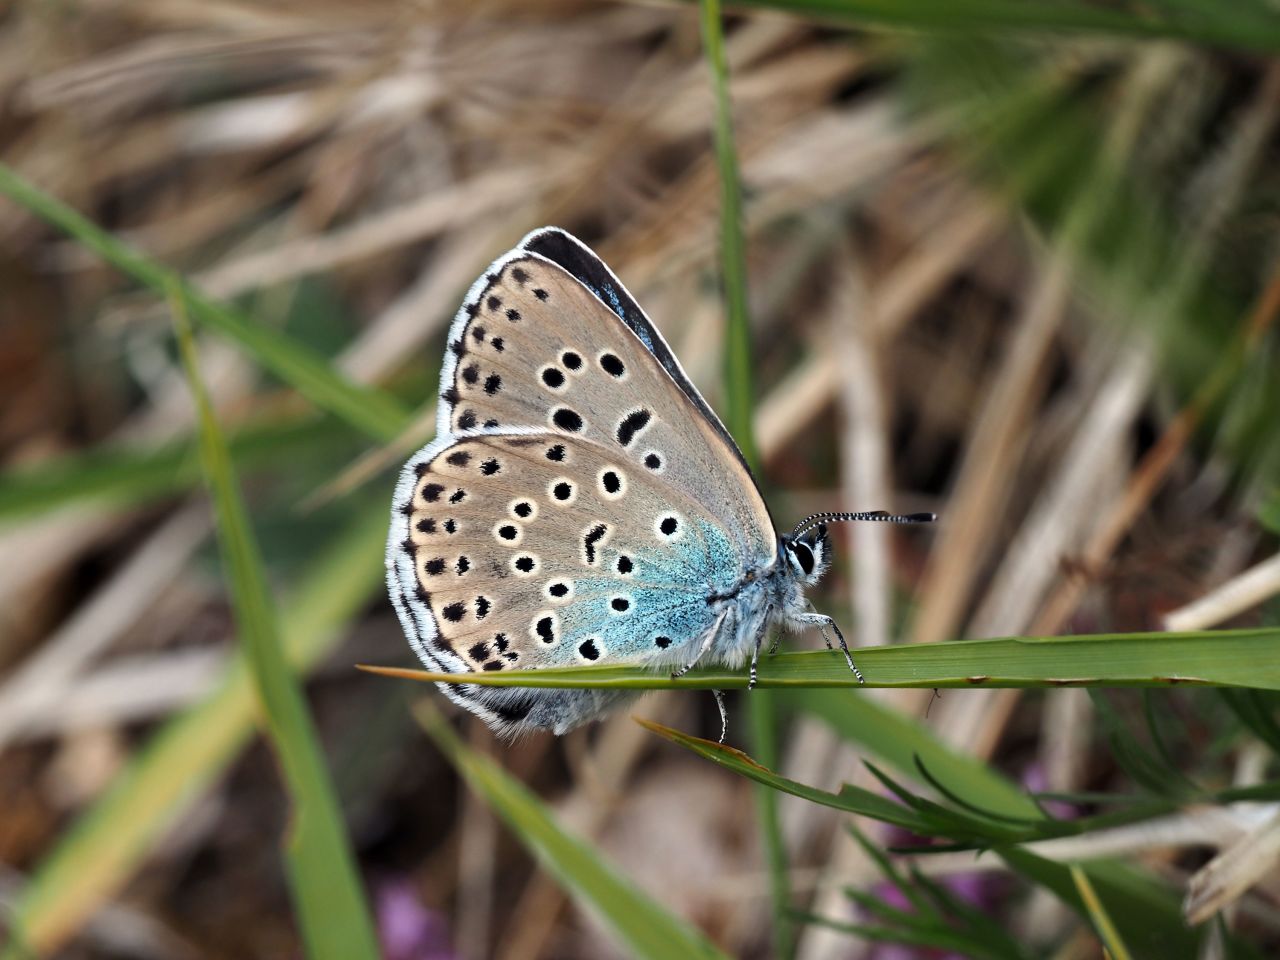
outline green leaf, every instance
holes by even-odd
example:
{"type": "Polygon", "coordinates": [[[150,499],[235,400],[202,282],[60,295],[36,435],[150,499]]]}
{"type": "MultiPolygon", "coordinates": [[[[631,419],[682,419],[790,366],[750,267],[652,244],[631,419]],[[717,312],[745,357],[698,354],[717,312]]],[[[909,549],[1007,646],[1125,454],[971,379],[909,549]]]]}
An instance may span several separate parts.
{"type": "Polygon", "coordinates": [[[285,847],[291,890],[309,957],[339,960],[377,959],[379,950],[329,772],[301,691],[285,656],[266,575],[229,456],[200,376],[193,336],[185,314],[182,292],[174,287],[172,299],[179,348],[197,409],[203,464],[214,501],[217,528],[241,646],[251,670],[271,742],[280,761],[293,806],[293,817],[285,847]]]}
{"type": "Polygon", "coordinates": [[[943,928],[895,927],[850,923],[813,915],[802,915],[806,921],[848,934],[861,940],[921,947],[933,951],[943,951],[975,960],[1008,960],[1009,955],[984,951],[971,937],[943,928]]]}
{"type": "Polygon", "coordinates": [[[1128,11],[1120,5],[1079,2],[1072,0],[862,0],[737,0],[736,5],[778,10],[863,29],[869,26],[904,28],[940,34],[1013,33],[1057,33],[1141,39],[1171,38],[1265,52],[1280,52],[1280,20],[1269,9],[1237,3],[1194,12],[1183,3],[1154,0],[1128,11]]]}
{"type": "MultiPolygon", "coordinates": [[[[1052,637],[1018,637],[867,648],[857,652],[866,683],[860,685],[840,656],[824,651],[776,655],[761,662],[759,687],[808,688],[916,687],[921,688],[1154,687],[1196,684],[1280,690],[1280,658],[1275,655],[1280,638],[1280,627],[1179,633],[1104,634],[1052,637]]],[[[637,666],[618,665],[457,674],[369,667],[370,672],[421,681],[536,688],[702,689],[745,689],[748,673],[720,667],[697,668],[678,679],[637,666]]]]}
{"type": "Polygon", "coordinates": [[[1280,486],[1272,489],[1258,510],[1257,516],[1259,523],[1273,534],[1280,535],[1280,486]]]}
{"type": "Polygon", "coordinates": [[[424,702],[414,711],[420,723],[474,793],[483,798],[541,864],[577,901],[591,905],[612,929],[632,956],[665,960],[672,958],[715,958],[724,956],[703,935],[669,912],[615,873],[589,844],[563,830],[536,797],[491,760],[467,748],[435,709],[424,702]]]}
{"type": "Polygon", "coordinates": [[[1094,710],[1109,741],[1112,753],[1118,763],[1136,783],[1158,797],[1184,798],[1196,794],[1196,788],[1183,774],[1167,761],[1159,750],[1152,749],[1138,741],[1107,700],[1096,691],[1090,691],[1094,710]]]}
{"type": "Polygon", "coordinates": [[[926,726],[870,697],[854,696],[836,690],[807,690],[802,693],[791,691],[780,694],[783,703],[822,719],[845,740],[859,744],[903,774],[916,777],[921,767],[958,798],[998,814],[1019,817],[1041,818],[1038,805],[1018,787],[983,762],[955,750],[938,740],[926,726]]]}
{"type": "MultiPolygon", "coordinates": [[[[1193,960],[1198,954],[1201,930],[1188,929],[1181,916],[1177,897],[1164,886],[1124,865],[1103,861],[1093,861],[1084,868],[1091,885],[1109,906],[1117,931],[1136,956],[1165,958],[1169,960],[1193,960]]],[[[1088,922],[1092,919],[1072,878],[1070,866],[1045,859],[1022,848],[999,848],[998,853],[1012,868],[1032,882],[1047,889],[1088,922]]]]}
{"type": "MultiPolygon", "coordinates": [[[[202,796],[255,734],[256,708],[252,684],[243,655],[237,655],[211,694],[165,723],[116,777],[108,791],[64,833],[49,855],[35,867],[30,880],[12,907],[9,919],[38,953],[52,953],[133,873],[146,855],[202,796]]],[[[282,605],[281,622],[285,649],[294,668],[306,673],[331,651],[345,623],[383,586],[383,556],[386,534],[386,506],[380,497],[337,533],[307,569],[282,605]]],[[[4,960],[15,960],[12,953],[3,953],[4,960]]]]}
{"type": "Polygon", "coordinates": [[[75,211],[27,182],[8,166],[0,162],[0,191],[52,226],[62,230],[122,272],[161,295],[168,297],[175,290],[179,291],[195,319],[240,346],[249,355],[320,408],[329,411],[375,439],[388,443],[410,424],[410,415],[394,399],[379,391],[350,382],[306,345],[259,324],[237,311],[210,301],[188,286],[180,276],[134,250],[75,211]]]}
{"type": "Polygon", "coordinates": [[[1275,718],[1280,711],[1280,697],[1273,693],[1253,690],[1222,689],[1217,692],[1241,722],[1275,752],[1280,754],[1280,724],[1275,718]]]}
{"type": "MultiPolygon", "coordinates": [[[[655,733],[717,764],[772,789],[842,811],[865,816],[900,827],[923,836],[956,836],[967,840],[973,835],[966,825],[956,827],[964,819],[948,817],[946,821],[937,821],[918,810],[847,783],[837,795],[790,780],[761,765],[740,751],[728,746],[688,735],[648,720],[636,718],[638,723],[655,733]]],[[[1009,832],[1001,832],[997,829],[998,835],[1009,838],[1009,832]]]]}

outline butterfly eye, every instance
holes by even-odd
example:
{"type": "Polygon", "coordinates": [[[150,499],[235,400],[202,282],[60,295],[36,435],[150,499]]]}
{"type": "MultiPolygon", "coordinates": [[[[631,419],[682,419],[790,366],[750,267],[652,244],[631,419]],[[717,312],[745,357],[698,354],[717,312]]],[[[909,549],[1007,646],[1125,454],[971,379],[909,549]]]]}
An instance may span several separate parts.
{"type": "Polygon", "coordinates": [[[793,543],[791,546],[791,551],[805,576],[810,575],[813,571],[815,563],[812,550],[805,543],[793,543]]]}

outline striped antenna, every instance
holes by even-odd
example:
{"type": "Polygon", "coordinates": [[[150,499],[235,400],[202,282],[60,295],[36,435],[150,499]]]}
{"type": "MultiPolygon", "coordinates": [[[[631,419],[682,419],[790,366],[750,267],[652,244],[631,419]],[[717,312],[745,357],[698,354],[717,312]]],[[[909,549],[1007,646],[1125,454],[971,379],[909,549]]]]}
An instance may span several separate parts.
{"type": "Polygon", "coordinates": [[[871,521],[912,524],[933,522],[938,518],[932,512],[924,512],[901,515],[891,514],[885,511],[870,511],[868,512],[831,512],[814,514],[801,521],[791,533],[792,539],[798,538],[813,527],[821,523],[855,521],[871,521]]]}

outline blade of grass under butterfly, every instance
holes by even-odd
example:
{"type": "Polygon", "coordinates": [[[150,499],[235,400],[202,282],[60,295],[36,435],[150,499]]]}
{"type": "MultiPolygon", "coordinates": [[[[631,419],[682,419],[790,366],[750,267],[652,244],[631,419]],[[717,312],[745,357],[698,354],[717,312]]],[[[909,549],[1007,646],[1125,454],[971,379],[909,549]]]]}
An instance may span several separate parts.
{"type": "MultiPolygon", "coordinates": [[[[1013,688],[1077,686],[1096,687],[1158,687],[1190,684],[1280,690],[1280,659],[1274,655],[1280,640],[1280,628],[1267,628],[1177,633],[1109,634],[1050,637],[1017,637],[878,647],[856,651],[868,687],[971,688],[990,687],[1013,688]]],[[[614,665],[484,673],[444,674],[389,668],[364,668],[387,675],[427,682],[466,683],[497,686],[651,689],[744,689],[748,683],[747,671],[715,667],[698,667],[678,679],[637,666],[614,665]]],[[[757,688],[862,688],[839,655],[828,651],[780,654],[761,661],[757,688]]]]}
{"type": "MultiPolygon", "coordinates": [[[[154,845],[160,841],[245,746],[254,732],[256,708],[251,680],[243,656],[238,655],[211,694],[166,722],[115,778],[110,788],[68,831],[36,868],[6,920],[23,934],[23,940],[41,955],[57,951],[95,909],[121,887],[154,845]]],[[[282,604],[280,620],[285,650],[294,669],[305,675],[333,648],[342,627],[383,585],[383,560],[386,532],[386,505],[379,497],[341,529],[308,567],[282,604]]],[[[21,954],[4,951],[3,960],[16,960],[21,954]]]]}
{"type": "Polygon", "coordinates": [[[1038,0],[1032,4],[1021,0],[736,0],[735,5],[772,9],[865,29],[869,26],[905,28],[934,33],[957,33],[972,34],[998,32],[1037,34],[1057,33],[1140,39],[1180,39],[1203,44],[1269,52],[1280,50],[1280,21],[1271,10],[1246,4],[1220,5],[1197,14],[1182,3],[1154,0],[1131,12],[1116,5],[1077,2],[1073,0],[1038,0]]]}
{"type": "Polygon", "coordinates": [[[669,958],[720,958],[724,956],[703,935],[673,915],[614,872],[590,845],[562,829],[539,799],[493,761],[467,748],[440,714],[424,700],[415,710],[418,721],[470,788],[499,815],[537,860],[577,901],[593,908],[625,945],[630,956],[665,960],[669,958]]]}
{"type": "MultiPolygon", "coordinates": [[[[742,230],[742,206],[719,0],[700,0],[701,30],[714,98],[714,142],[720,181],[720,266],[726,315],[724,359],[724,382],[726,425],[751,469],[758,469],[752,415],[751,337],[747,309],[745,245],[742,230]]],[[[773,953],[784,960],[792,955],[794,944],[786,853],[775,792],[761,787],[755,790],[769,872],[773,915],[773,953]]],[[[777,719],[771,693],[761,691],[764,695],[753,698],[747,708],[751,742],[762,761],[774,767],[777,759],[777,719]]]]}
{"type": "Polygon", "coordinates": [[[176,287],[170,292],[179,349],[197,410],[202,460],[214,503],[217,531],[241,645],[254,680],[271,744],[280,763],[293,808],[284,851],[290,886],[308,956],[338,960],[377,960],[379,950],[331,779],[308,709],[284,653],[265,570],[225,444],[200,376],[192,331],[187,320],[182,292],[176,287]]]}
{"type": "Polygon", "coordinates": [[[320,408],[333,413],[375,439],[386,442],[391,440],[409,424],[409,415],[396,400],[378,390],[356,384],[339,375],[332,366],[310,348],[296,340],[253,321],[236,310],[214,303],[187,286],[179,275],[140,254],[69,207],[35,187],[5,164],[0,163],[0,194],[6,195],[52,226],[62,230],[122,272],[165,297],[174,289],[180,289],[195,319],[242,347],[249,355],[320,408]]]}

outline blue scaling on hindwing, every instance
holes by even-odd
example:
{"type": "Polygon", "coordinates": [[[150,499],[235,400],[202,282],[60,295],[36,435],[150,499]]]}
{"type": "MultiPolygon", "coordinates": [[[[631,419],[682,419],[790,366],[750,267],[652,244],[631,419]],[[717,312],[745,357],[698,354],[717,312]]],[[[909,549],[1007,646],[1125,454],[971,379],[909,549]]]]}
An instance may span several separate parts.
{"type": "Polygon", "coordinates": [[[645,553],[628,552],[636,564],[632,578],[586,577],[576,580],[575,600],[562,611],[564,660],[571,660],[583,640],[597,637],[609,659],[630,659],[660,656],[702,636],[715,623],[716,613],[706,600],[709,596],[730,590],[742,575],[743,565],[734,543],[718,528],[701,520],[693,524],[697,534],[686,536],[675,544],[645,553]]]}

